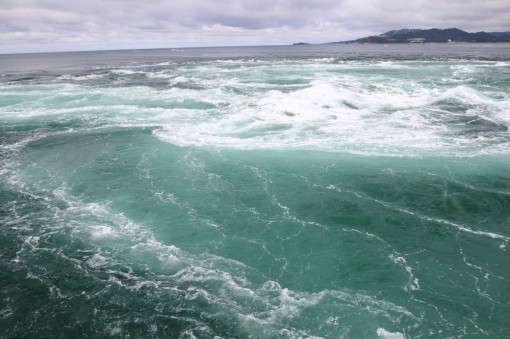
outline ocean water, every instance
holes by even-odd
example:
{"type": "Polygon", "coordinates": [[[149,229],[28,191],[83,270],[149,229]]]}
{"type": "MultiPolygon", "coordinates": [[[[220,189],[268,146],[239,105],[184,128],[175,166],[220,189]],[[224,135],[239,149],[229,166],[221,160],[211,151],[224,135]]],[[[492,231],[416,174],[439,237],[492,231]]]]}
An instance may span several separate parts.
{"type": "Polygon", "coordinates": [[[440,44],[436,45],[341,45],[148,50],[14,55],[0,55],[0,338],[112,337],[209,338],[510,338],[510,44],[440,44]]]}

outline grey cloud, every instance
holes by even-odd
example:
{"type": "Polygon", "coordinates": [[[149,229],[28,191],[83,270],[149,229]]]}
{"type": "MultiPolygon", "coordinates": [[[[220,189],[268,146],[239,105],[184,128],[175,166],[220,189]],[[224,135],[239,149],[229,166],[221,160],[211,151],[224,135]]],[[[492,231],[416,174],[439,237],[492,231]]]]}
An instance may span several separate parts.
{"type": "Polygon", "coordinates": [[[469,0],[393,0],[251,0],[227,0],[216,2],[203,0],[187,1],[165,0],[144,1],[126,0],[97,0],[75,1],[53,0],[0,0],[0,53],[5,48],[13,49],[29,42],[36,48],[38,43],[43,49],[43,44],[72,41],[78,44],[82,41],[84,46],[107,43],[109,39],[116,43],[135,44],[142,41],[147,46],[162,46],[169,41],[177,44],[193,42],[200,44],[204,42],[212,43],[221,37],[217,44],[234,43],[265,43],[273,41],[293,41],[298,36],[300,40],[315,39],[311,42],[322,42],[344,40],[396,28],[456,27],[470,31],[485,30],[509,30],[510,0],[473,1],[469,0]]]}

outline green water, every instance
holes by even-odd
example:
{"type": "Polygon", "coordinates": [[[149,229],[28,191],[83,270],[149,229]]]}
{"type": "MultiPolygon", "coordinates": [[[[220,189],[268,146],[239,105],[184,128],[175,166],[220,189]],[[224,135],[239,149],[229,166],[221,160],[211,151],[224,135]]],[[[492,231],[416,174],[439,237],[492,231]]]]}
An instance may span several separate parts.
{"type": "MultiPolygon", "coordinates": [[[[291,338],[505,338],[510,336],[510,271],[508,245],[510,238],[510,104],[510,67],[507,45],[500,45],[502,56],[472,57],[472,51],[486,52],[486,46],[467,45],[455,55],[445,52],[444,58],[416,53],[416,46],[397,46],[411,54],[400,60],[401,50],[367,59],[362,45],[354,58],[343,46],[307,51],[307,56],[276,48],[243,51],[249,56],[227,56],[239,50],[223,49],[191,52],[191,56],[178,58],[179,51],[144,56],[129,64],[129,51],[95,55],[97,64],[78,67],[4,71],[0,88],[0,336],[8,338],[32,337],[291,338]]],[[[66,56],[72,66],[90,57],[79,54],[66,56]]]]}

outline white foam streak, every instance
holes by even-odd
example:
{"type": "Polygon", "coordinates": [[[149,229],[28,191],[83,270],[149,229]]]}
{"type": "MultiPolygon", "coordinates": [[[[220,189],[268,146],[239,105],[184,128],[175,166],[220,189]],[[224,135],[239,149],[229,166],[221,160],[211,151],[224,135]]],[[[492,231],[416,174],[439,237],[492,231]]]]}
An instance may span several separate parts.
{"type": "MultiPolygon", "coordinates": [[[[428,107],[439,101],[454,97],[461,101],[486,105],[495,105],[490,100],[482,98],[474,91],[463,87],[459,87],[445,93],[422,89],[415,93],[395,92],[384,88],[371,92],[356,88],[352,89],[327,81],[319,80],[311,83],[311,87],[288,93],[277,91],[271,91],[254,100],[248,99],[246,103],[227,110],[221,116],[202,119],[189,124],[178,124],[164,125],[162,129],[155,131],[155,135],[164,140],[183,146],[215,146],[244,149],[263,148],[288,148],[323,149],[329,151],[347,151],[374,154],[413,154],[427,152],[456,153],[473,145],[475,152],[481,151],[476,146],[482,139],[463,138],[456,135],[449,136],[449,126],[429,114],[428,107]]],[[[489,119],[496,119],[499,124],[508,122],[497,117],[508,115],[499,108],[489,119]]]]}
{"type": "MultiPolygon", "coordinates": [[[[326,290],[315,292],[294,291],[270,279],[261,285],[255,281],[264,281],[265,276],[238,261],[209,254],[191,254],[173,245],[161,243],[150,230],[117,212],[110,210],[106,203],[87,203],[69,194],[64,185],[54,190],[47,201],[48,207],[53,213],[52,232],[70,232],[73,238],[81,239],[81,243],[91,245],[84,256],[78,258],[74,252],[66,254],[66,248],[58,251],[60,257],[70,261],[76,269],[93,276],[99,273],[106,286],[114,286],[130,293],[150,290],[150,298],[169,298],[168,294],[179,294],[181,302],[193,304],[203,302],[217,310],[238,315],[240,325],[252,333],[266,333],[270,336],[276,333],[299,334],[308,337],[313,337],[313,331],[306,332],[300,329],[284,327],[292,319],[299,319],[305,310],[325,307],[339,310],[326,316],[342,316],[346,313],[361,312],[370,317],[383,317],[397,324],[403,318],[415,323],[421,321],[405,308],[370,295],[350,290],[326,290]],[[54,199],[65,202],[65,209],[50,208],[54,199]],[[246,277],[255,274],[256,279],[246,277]],[[159,263],[148,265],[152,261],[159,263]]],[[[15,259],[21,262],[25,256],[25,252],[46,251],[53,253],[56,249],[45,249],[40,244],[46,240],[39,236],[27,236],[15,259]]],[[[105,287],[98,295],[109,288],[105,287]]]]}
{"type": "MultiPolygon", "coordinates": [[[[88,117],[91,123],[128,126],[148,124],[159,128],[153,133],[162,140],[181,146],[216,147],[238,149],[309,149],[372,155],[419,156],[423,154],[463,156],[509,152],[510,98],[503,89],[471,87],[472,81],[464,75],[466,69],[477,70],[468,76],[479,76],[477,72],[496,67],[508,67],[507,62],[458,62],[449,69],[440,63],[424,63],[417,67],[412,63],[391,61],[375,62],[345,62],[335,63],[329,59],[295,61],[280,60],[269,63],[246,60],[228,60],[198,63],[171,69],[146,69],[142,67],[110,70],[112,74],[130,76],[140,74],[150,78],[168,79],[168,88],[157,90],[146,86],[97,88],[72,84],[41,86],[2,86],[0,95],[20,97],[17,102],[0,108],[0,118],[17,119],[59,115],[62,119],[73,116],[88,117]],[[419,73],[411,80],[400,76],[399,72],[419,72],[421,66],[440,76],[423,82],[419,73]],[[483,120],[481,129],[477,132],[475,122],[483,120]],[[463,71],[452,78],[452,72],[463,71]],[[389,75],[379,72],[388,70],[389,75]]],[[[78,76],[75,80],[93,80],[101,74],[78,76]]]]}
{"type": "Polygon", "coordinates": [[[405,339],[405,336],[402,334],[398,332],[390,332],[386,330],[383,328],[378,328],[376,333],[380,338],[389,339],[405,339]]]}
{"type": "MultiPolygon", "coordinates": [[[[409,210],[392,204],[381,200],[370,197],[351,191],[351,193],[359,198],[369,200],[377,203],[385,207],[404,213],[411,215],[423,220],[432,221],[441,224],[452,226],[458,230],[467,233],[484,236],[489,238],[502,240],[506,241],[510,241],[510,237],[495,233],[481,230],[476,230],[472,229],[465,225],[442,219],[421,214],[421,213],[409,210]]],[[[326,188],[337,190],[334,185],[331,185],[326,188]]]]}

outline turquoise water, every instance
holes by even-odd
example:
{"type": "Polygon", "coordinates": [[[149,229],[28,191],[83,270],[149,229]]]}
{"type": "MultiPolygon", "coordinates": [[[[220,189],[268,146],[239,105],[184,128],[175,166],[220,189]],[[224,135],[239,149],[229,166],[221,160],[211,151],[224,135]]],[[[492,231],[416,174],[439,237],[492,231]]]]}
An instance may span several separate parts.
{"type": "Polygon", "coordinates": [[[3,338],[52,337],[279,338],[508,338],[510,334],[510,133],[510,45],[379,46],[349,45],[132,51],[0,56],[0,285],[0,327],[3,338]]]}

